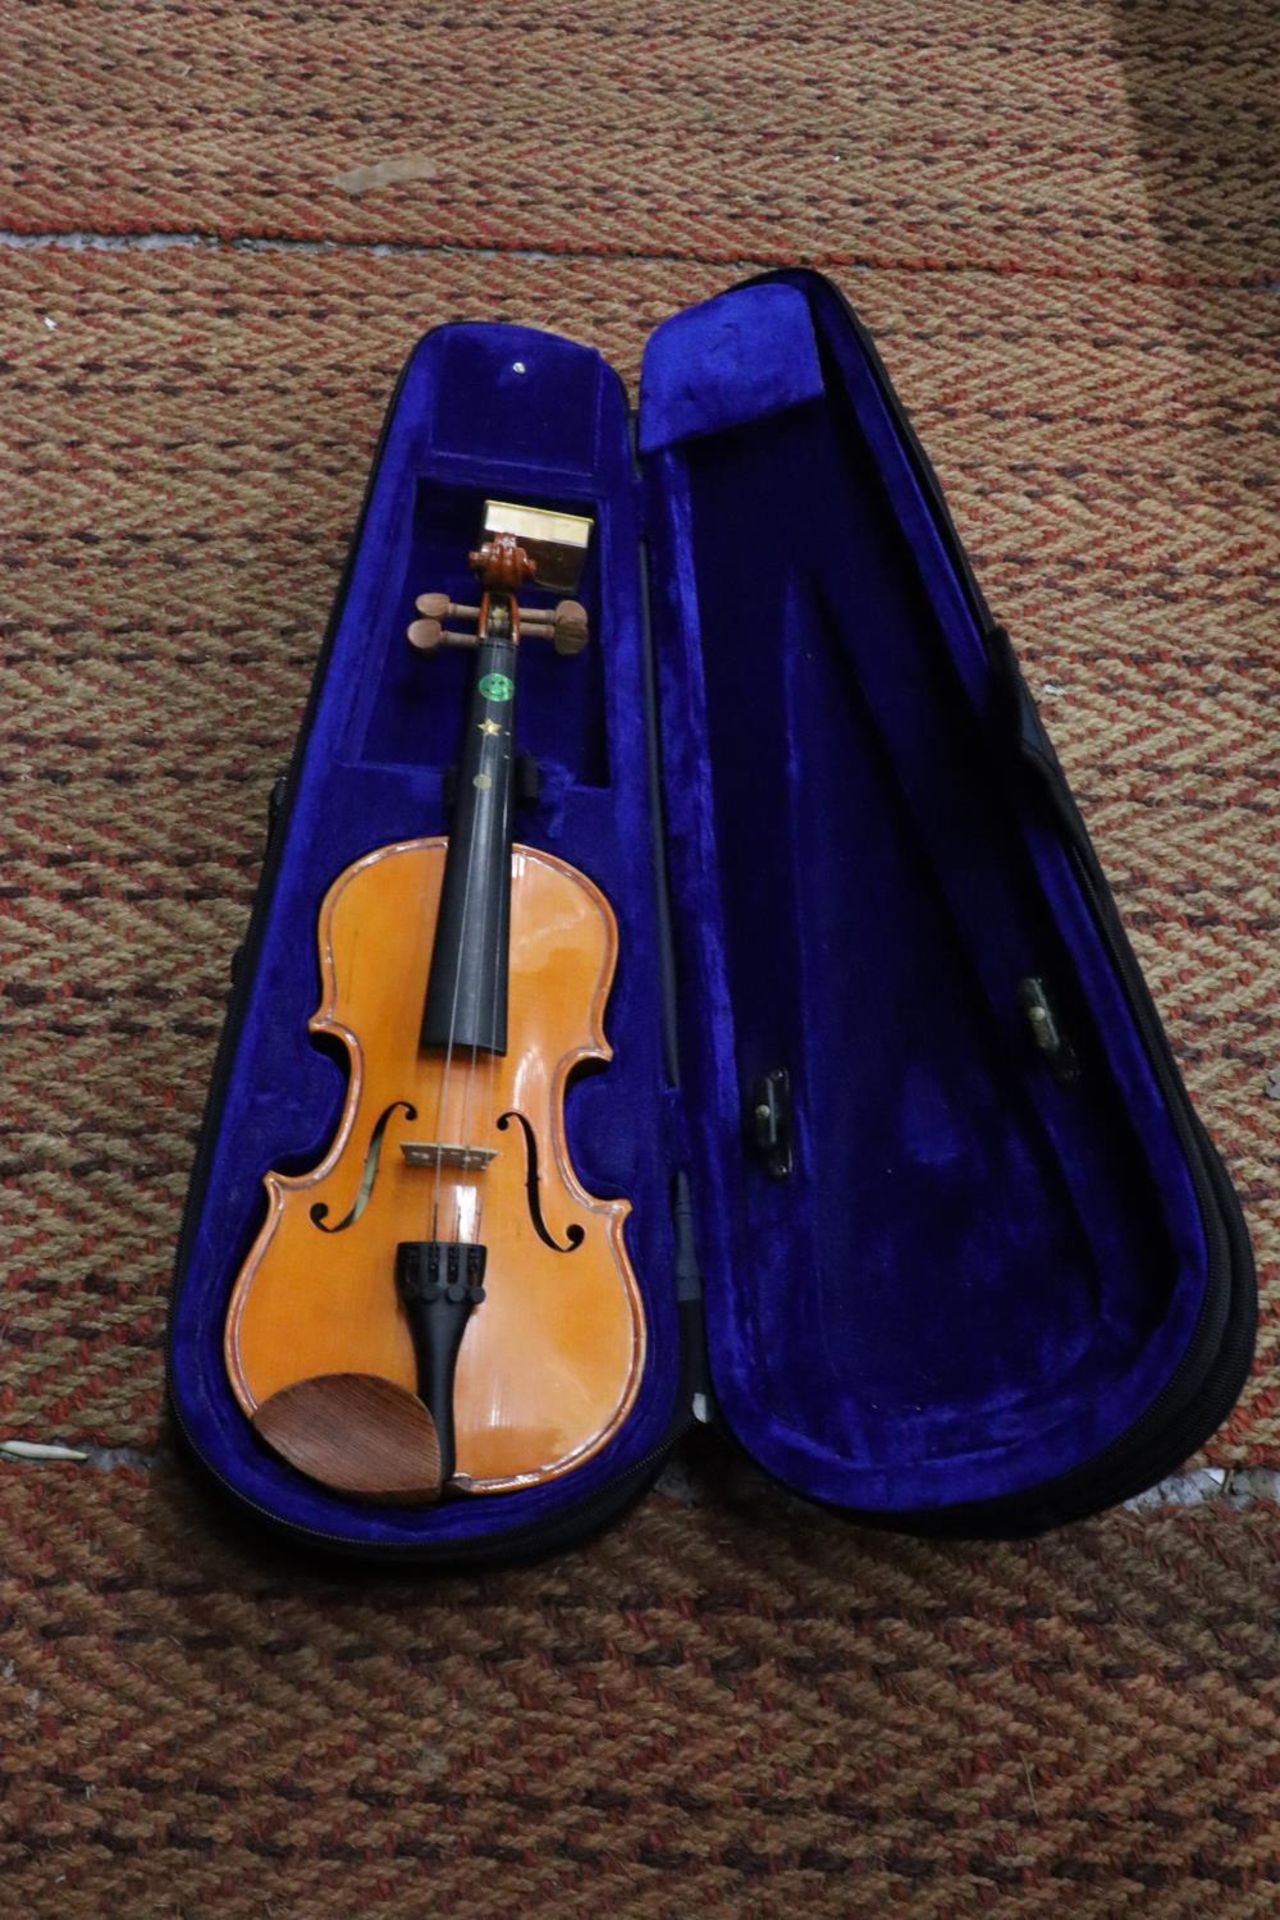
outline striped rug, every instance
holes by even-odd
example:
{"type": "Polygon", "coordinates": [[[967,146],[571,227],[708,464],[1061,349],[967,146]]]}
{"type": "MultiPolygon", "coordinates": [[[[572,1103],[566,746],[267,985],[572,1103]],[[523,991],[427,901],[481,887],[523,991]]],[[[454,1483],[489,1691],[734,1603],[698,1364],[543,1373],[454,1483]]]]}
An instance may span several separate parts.
{"type": "Polygon", "coordinates": [[[295,5],[286,0],[0,0],[0,362],[4,872],[4,1234],[0,1244],[0,1437],[71,1443],[86,1461],[0,1468],[0,1910],[39,1915],[695,1915],[1272,1916],[1280,1899],[1277,1521],[1267,1473],[1280,1467],[1280,752],[1280,464],[1276,419],[1280,262],[1274,5],[764,1],[295,5]],[[520,318],[597,344],[629,379],[657,321],[758,266],[802,260],[832,272],[870,325],[938,468],[990,601],[1009,626],[1077,791],[1197,1102],[1241,1189],[1260,1261],[1264,1314],[1256,1377],[1182,1497],[1018,1547],[933,1547],[856,1532],[697,1456],[606,1540],[556,1565],[459,1585],[339,1579],[228,1538],[174,1466],[161,1410],[165,1286],[201,1102],[260,852],[266,793],[289,747],[390,382],[415,335],[450,317],[520,318]]]}

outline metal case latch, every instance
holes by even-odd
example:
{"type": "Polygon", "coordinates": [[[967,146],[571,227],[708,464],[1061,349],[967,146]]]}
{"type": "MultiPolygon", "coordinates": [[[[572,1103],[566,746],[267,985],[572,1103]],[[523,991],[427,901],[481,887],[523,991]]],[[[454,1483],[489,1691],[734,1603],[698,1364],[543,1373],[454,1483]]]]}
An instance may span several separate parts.
{"type": "Polygon", "coordinates": [[[751,1139],[772,1178],[785,1179],[793,1171],[794,1149],[793,1103],[789,1073],[785,1067],[775,1067],[756,1079],[752,1088],[749,1119],[751,1139]]]}

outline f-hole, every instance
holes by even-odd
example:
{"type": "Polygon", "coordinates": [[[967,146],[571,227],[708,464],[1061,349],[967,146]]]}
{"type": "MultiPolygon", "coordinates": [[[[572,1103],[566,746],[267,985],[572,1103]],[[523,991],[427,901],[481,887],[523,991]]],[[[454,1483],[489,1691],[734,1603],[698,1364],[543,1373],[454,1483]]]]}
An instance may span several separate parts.
{"type": "Polygon", "coordinates": [[[577,1223],[571,1223],[566,1230],[567,1245],[557,1241],[548,1228],[541,1209],[537,1136],[527,1117],[518,1111],[512,1110],[501,1115],[496,1122],[498,1129],[505,1131],[510,1121],[517,1122],[523,1132],[526,1149],[526,1185],[528,1209],[532,1223],[541,1240],[553,1250],[568,1254],[580,1247],[585,1239],[585,1228],[577,1223]]]}
{"type": "Polygon", "coordinates": [[[310,1217],[314,1225],[325,1233],[335,1234],[344,1231],[356,1222],[364,1211],[372,1192],[378,1169],[384,1134],[392,1116],[400,1110],[410,1122],[416,1118],[416,1109],[408,1102],[398,1101],[390,1104],[378,1119],[371,1133],[360,1184],[353,1203],[346,1216],[333,1225],[326,1224],[330,1209],[327,1203],[317,1202],[310,1208],[310,1217]]]}

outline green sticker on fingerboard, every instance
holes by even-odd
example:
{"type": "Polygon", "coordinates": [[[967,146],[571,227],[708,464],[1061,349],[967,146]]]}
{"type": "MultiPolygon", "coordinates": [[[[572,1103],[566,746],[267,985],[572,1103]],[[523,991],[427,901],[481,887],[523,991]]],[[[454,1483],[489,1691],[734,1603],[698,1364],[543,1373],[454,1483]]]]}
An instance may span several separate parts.
{"type": "Polygon", "coordinates": [[[484,675],[478,682],[479,691],[485,699],[495,702],[506,702],[512,699],[514,691],[513,681],[504,674],[494,672],[484,675]]]}

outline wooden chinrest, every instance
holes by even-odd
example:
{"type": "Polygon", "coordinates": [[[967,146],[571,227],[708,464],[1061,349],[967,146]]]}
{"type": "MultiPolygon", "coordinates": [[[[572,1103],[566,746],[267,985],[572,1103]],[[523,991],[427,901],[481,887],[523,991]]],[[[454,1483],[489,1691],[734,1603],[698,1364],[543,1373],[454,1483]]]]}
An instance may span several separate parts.
{"type": "Polygon", "coordinates": [[[257,1433],[275,1452],[306,1475],[336,1491],[390,1504],[432,1503],[439,1499],[443,1488],[439,1441],[431,1413],[415,1394],[388,1379],[365,1373],[329,1373],[302,1379],[278,1390],[258,1406],[251,1417],[257,1433]]]}

